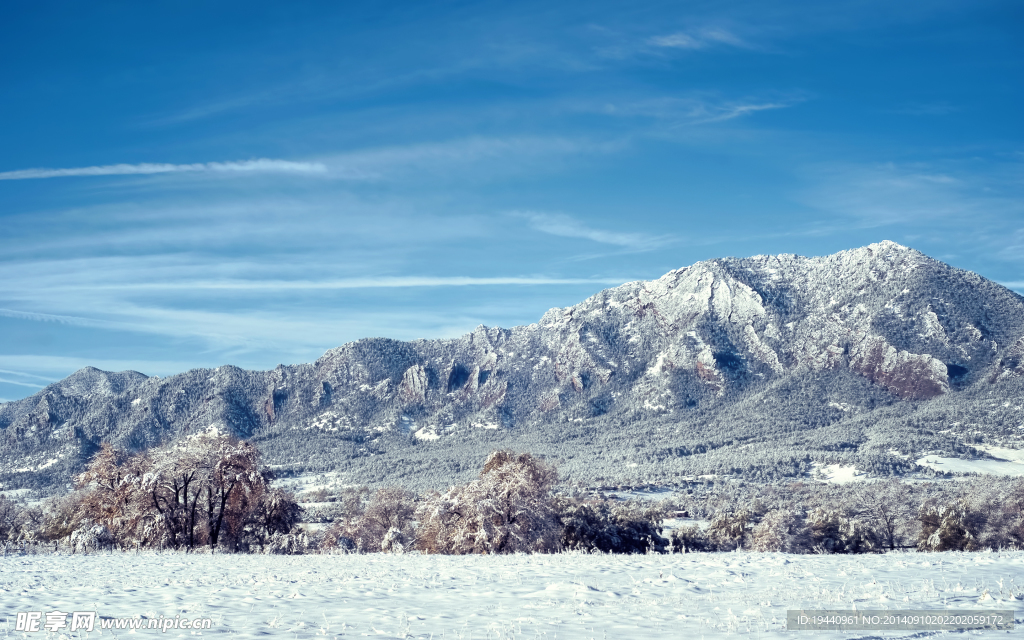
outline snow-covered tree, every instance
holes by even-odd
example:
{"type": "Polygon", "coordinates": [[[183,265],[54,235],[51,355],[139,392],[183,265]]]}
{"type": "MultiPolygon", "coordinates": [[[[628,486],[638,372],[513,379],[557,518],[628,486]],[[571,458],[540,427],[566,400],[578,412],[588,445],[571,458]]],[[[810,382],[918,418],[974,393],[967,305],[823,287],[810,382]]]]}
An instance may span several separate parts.
{"type": "Polygon", "coordinates": [[[212,429],[187,437],[175,444],[152,452],[152,464],[143,478],[143,488],[150,496],[153,507],[166,527],[168,546],[192,549],[205,543],[216,548],[226,518],[241,521],[245,518],[244,509],[256,505],[258,496],[267,490],[267,479],[259,467],[259,454],[254,446],[212,429]]]}
{"type": "Polygon", "coordinates": [[[63,501],[53,505],[44,538],[67,538],[75,531],[90,531],[99,526],[109,532],[113,541],[126,547],[164,547],[194,549],[203,544],[236,551],[254,543],[261,546],[276,533],[288,533],[298,520],[300,511],[290,494],[269,487],[270,472],[260,465],[259,452],[251,445],[212,428],[169,445],[131,456],[104,444],[77,481],[78,490],[63,501]]]}
{"type": "Polygon", "coordinates": [[[748,546],[753,514],[744,508],[733,513],[719,513],[713,518],[706,532],[708,538],[717,549],[727,551],[748,546]]]}
{"type": "Polygon", "coordinates": [[[983,515],[971,509],[966,499],[960,498],[948,504],[927,503],[920,508],[919,517],[922,525],[918,548],[925,551],[973,551],[980,548],[978,537],[983,524],[983,515]]]}
{"type": "Polygon", "coordinates": [[[674,551],[683,553],[692,552],[714,551],[714,544],[709,540],[707,535],[701,527],[695,523],[691,525],[682,527],[672,530],[671,539],[671,546],[674,551]]]}
{"type": "Polygon", "coordinates": [[[810,528],[813,550],[822,553],[860,553],[880,551],[881,547],[873,530],[861,520],[842,509],[832,509],[820,507],[813,510],[807,518],[807,522],[810,528]]]}
{"type": "Polygon", "coordinates": [[[0,541],[4,541],[16,539],[18,534],[19,522],[22,509],[19,505],[2,494],[0,494],[0,541]]]}
{"type": "Polygon", "coordinates": [[[419,522],[418,547],[429,553],[467,554],[472,553],[504,553],[557,550],[559,543],[559,529],[550,491],[557,478],[555,468],[528,454],[518,454],[507,451],[497,451],[488,456],[479,479],[465,485],[453,487],[443,494],[435,493],[423,501],[417,512],[419,522]]]}
{"type": "Polygon", "coordinates": [[[290,493],[281,489],[273,488],[266,488],[254,498],[241,492],[234,498],[247,504],[239,506],[244,518],[228,518],[225,522],[225,537],[236,542],[241,549],[257,546],[262,550],[274,535],[291,533],[301,520],[303,511],[290,493]]]}
{"type": "Polygon", "coordinates": [[[132,456],[105,443],[91,461],[86,470],[75,479],[79,490],[75,500],[77,525],[95,525],[105,527],[113,538],[130,545],[147,546],[160,537],[156,530],[160,528],[155,518],[151,515],[146,493],[142,489],[142,478],[152,465],[150,459],[144,454],[132,456]]]}
{"type": "MultiPolygon", "coordinates": [[[[406,545],[415,538],[413,523],[416,510],[415,495],[399,487],[386,487],[378,490],[367,506],[354,533],[359,547],[367,549],[382,550],[387,534],[393,531],[398,532],[401,544],[406,545]]],[[[397,539],[394,533],[391,539],[397,539]]]]}
{"type": "Polygon", "coordinates": [[[776,509],[768,512],[752,530],[751,539],[751,549],[755,551],[795,553],[800,553],[808,551],[810,547],[810,532],[801,514],[793,510],[787,509],[776,509]]]}

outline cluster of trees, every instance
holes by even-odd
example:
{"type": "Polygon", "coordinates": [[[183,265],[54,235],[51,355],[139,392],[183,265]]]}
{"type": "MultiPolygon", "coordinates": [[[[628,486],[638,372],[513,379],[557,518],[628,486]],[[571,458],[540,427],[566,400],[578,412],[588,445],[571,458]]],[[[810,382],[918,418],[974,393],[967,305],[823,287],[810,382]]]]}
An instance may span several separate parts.
{"type": "Polygon", "coordinates": [[[670,542],[660,535],[664,513],[656,506],[643,507],[600,499],[558,494],[553,491],[559,476],[553,466],[531,455],[501,450],[489,454],[477,479],[442,492],[432,491],[419,496],[400,488],[383,488],[368,498],[366,489],[349,491],[343,496],[334,521],[317,540],[320,550],[347,549],[393,552],[415,549],[427,553],[452,554],[496,554],[520,552],[556,552],[562,550],[594,550],[617,553],[628,553],[664,550],[670,542]]]}
{"type": "Polygon", "coordinates": [[[688,491],[662,501],[623,501],[581,492],[556,493],[558,474],[553,465],[532,455],[501,450],[489,454],[477,478],[447,490],[417,494],[400,487],[347,489],[334,501],[304,511],[290,493],[271,487],[271,475],[252,445],[213,430],[188,437],[175,444],[131,456],[105,445],[78,478],[76,491],[31,509],[0,496],[0,541],[61,544],[76,550],[109,547],[195,550],[203,547],[230,552],[297,553],[346,551],[399,553],[407,550],[443,554],[493,554],[573,550],[625,553],[750,550],[798,553],[863,553],[915,548],[924,551],[1024,548],[1024,479],[908,484],[896,479],[843,486],[799,483],[769,485],[734,482],[694,483],[688,491]],[[664,534],[663,521],[682,510],[701,522],[664,534]],[[319,527],[300,526],[300,521],[320,523],[319,527]]]}
{"type": "Polygon", "coordinates": [[[212,429],[168,445],[131,456],[105,444],[76,481],[76,490],[39,507],[18,509],[9,499],[0,503],[0,513],[8,513],[0,527],[0,538],[17,542],[52,542],[80,549],[109,547],[178,549],[191,550],[204,547],[233,551],[263,550],[281,536],[290,533],[300,520],[301,508],[287,492],[270,487],[271,473],[260,464],[258,451],[250,444],[212,429]]]}
{"type": "Polygon", "coordinates": [[[794,483],[787,486],[760,486],[738,483],[715,485],[674,500],[675,508],[687,508],[692,514],[711,521],[707,529],[691,526],[675,530],[672,535],[674,546],[687,550],[711,551],[740,549],[800,553],[859,553],[909,549],[924,551],[972,551],[986,549],[1024,549],[1024,478],[1006,479],[987,478],[955,483],[928,483],[908,484],[894,478],[884,481],[843,486],[794,483]]]}
{"type": "Polygon", "coordinates": [[[397,552],[408,550],[445,554],[497,554],[519,552],[554,552],[565,549],[628,553],[664,550],[670,541],[660,536],[660,510],[554,493],[558,475],[553,466],[528,454],[499,451],[489,454],[477,479],[448,489],[419,495],[393,486],[373,492],[366,488],[347,490],[330,509],[304,512],[291,494],[270,486],[271,473],[259,464],[259,454],[252,445],[212,430],[192,436],[172,445],[132,456],[105,445],[78,478],[76,491],[32,508],[0,496],[0,541],[27,544],[51,544],[77,551],[106,548],[213,549],[230,552],[296,553],[344,551],[397,552]],[[299,526],[301,520],[320,520],[325,526],[309,531],[299,526]]]}

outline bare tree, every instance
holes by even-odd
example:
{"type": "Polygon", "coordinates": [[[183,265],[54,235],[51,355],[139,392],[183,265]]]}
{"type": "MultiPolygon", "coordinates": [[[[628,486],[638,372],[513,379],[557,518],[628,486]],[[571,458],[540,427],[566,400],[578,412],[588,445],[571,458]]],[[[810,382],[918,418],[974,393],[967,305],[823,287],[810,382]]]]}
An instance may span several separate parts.
{"type": "Polygon", "coordinates": [[[153,531],[147,531],[146,523],[153,524],[153,518],[146,518],[147,505],[141,488],[144,475],[150,470],[151,462],[145,454],[133,456],[104,443],[85,471],[76,478],[78,516],[86,525],[95,523],[106,527],[115,538],[132,543],[138,543],[153,531]]]}
{"type": "Polygon", "coordinates": [[[241,531],[235,533],[236,519],[228,519],[231,539],[238,539],[246,544],[256,544],[262,552],[274,536],[291,532],[301,519],[302,509],[290,493],[281,489],[273,488],[262,492],[257,498],[251,509],[247,510],[241,531]]]}
{"type": "Polygon", "coordinates": [[[413,522],[416,510],[415,495],[401,488],[388,486],[377,491],[359,520],[355,533],[357,545],[361,548],[379,550],[388,532],[393,529],[399,531],[403,540],[408,541],[414,537],[413,522]]]}
{"type": "Polygon", "coordinates": [[[912,496],[910,487],[895,477],[885,481],[867,484],[860,488],[858,498],[861,508],[860,517],[867,522],[874,532],[881,546],[889,550],[894,550],[898,547],[903,547],[908,535],[907,524],[913,520],[915,507],[912,503],[912,496]]]}
{"type": "Polygon", "coordinates": [[[17,537],[20,517],[22,509],[15,502],[0,493],[0,541],[12,540],[17,537]]]}

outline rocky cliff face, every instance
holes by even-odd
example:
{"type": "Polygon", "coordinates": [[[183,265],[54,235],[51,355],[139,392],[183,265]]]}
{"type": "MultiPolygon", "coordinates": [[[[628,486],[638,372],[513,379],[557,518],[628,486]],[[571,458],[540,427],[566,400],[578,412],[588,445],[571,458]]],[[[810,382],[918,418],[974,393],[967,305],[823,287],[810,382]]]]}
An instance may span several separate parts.
{"type": "Polygon", "coordinates": [[[137,450],[216,424],[277,452],[282,462],[301,439],[316,436],[342,460],[385,453],[403,438],[435,447],[483,429],[498,430],[514,440],[516,432],[547,430],[555,440],[561,424],[601,419],[627,425],[686,421],[687,412],[737,404],[773,384],[795,376],[856,376],[896,401],[919,402],[938,399],[975,386],[1024,375],[1024,298],[1000,286],[889,241],[814,259],[790,255],[711,260],[673,271],[654,281],[629,283],[603,291],[575,306],[551,309],[535,324],[507,329],[480,327],[460,339],[406,342],[368,338],[330,350],[314,363],[250,372],[226,365],[214,370],[195,370],[167,378],[85,369],[27,399],[0,405],[2,482],[11,483],[67,478],[102,440],[137,450]]]}

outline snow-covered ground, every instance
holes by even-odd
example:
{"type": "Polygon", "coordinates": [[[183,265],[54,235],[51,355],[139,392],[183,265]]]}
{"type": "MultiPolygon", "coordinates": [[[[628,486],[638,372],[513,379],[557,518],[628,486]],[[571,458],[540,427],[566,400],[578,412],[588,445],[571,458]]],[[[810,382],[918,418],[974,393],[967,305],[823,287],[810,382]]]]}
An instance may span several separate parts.
{"type": "Polygon", "coordinates": [[[1004,476],[1024,476],[1024,465],[1021,461],[1001,459],[994,460],[988,459],[976,459],[968,460],[956,458],[949,458],[930,455],[916,461],[920,465],[930,467],[940,471],[956,473],[974,473],[1004,476]]]}
{"type": "Polygon", "coordinates": [[[812,477],[824,482],[842,484],[857,481],[862,481],[866,479],[866,475],[856,470],[855,466],[834,464],[825,465],[818,463],[812,463],[813,470],[812,477]]]}
{"type": "MultiPolygon", "coordinates": [[[[793,638],[795,632],[785,632],[786,609],[912,609],[975,608],[1016,610],[1016,625],[1024,624],[1019,607],[1024,596],[1024,552],[803,556],[741,553],[627,556],[577,554],[455,557],[410,555],[272,556],[149,554],[8,557],[0,559],[0,634],[6,637],[46,638],[47,632],[25,634],[14,631],[17,611],[96,611],[100,616],[209,617],[215,622],[207,634],[230,634],[251,638],[362,637],[403,638],[615,638],[793,638]]],[[[801,638],[965,636],[958,632],[837,633],[803,632],[801,638]]],[[[189,636],[191,631],[135,631],[135,636],[189,636]]],[[[1013,632],[973,632],[969,635],[1012,637],[1021,630],[1013,632]]]]}

